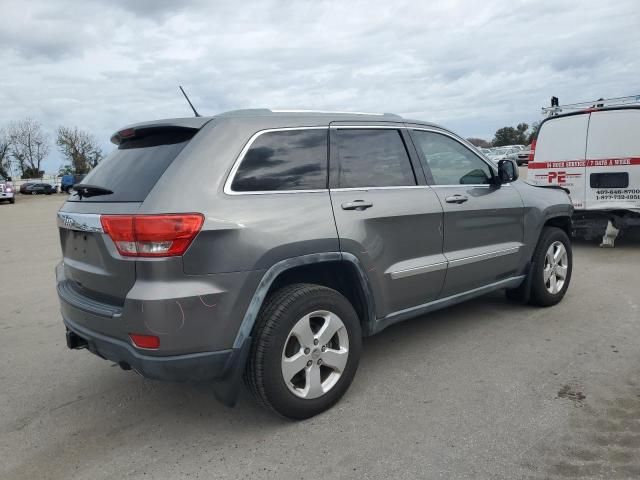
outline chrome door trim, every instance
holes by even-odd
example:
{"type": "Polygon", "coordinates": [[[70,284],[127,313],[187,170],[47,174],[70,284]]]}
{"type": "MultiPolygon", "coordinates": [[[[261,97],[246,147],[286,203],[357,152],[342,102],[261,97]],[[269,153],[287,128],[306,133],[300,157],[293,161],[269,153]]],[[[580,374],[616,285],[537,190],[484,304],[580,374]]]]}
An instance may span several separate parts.
{"type": "Polygon", "coordinates": [[[476,255],[466,256],[461,258],[448,260],[449,267],[456,267],[466,265],[477,262],[491,259],[503,256],[514,254],[519,252],[522,245],[519,245],[503,249],[490,251],[485,253],[481,253],[476,255]]]}
{"type": "MultiPolygon", "coordinates": [[[[444,269],[466,265],[477,262],[517,253],[519,252],[523,245],[519,244],[506,248],[484,252],[455,259],[446,258],[446,255],[439,255],[446,260],[433,262],[407,268],[402,268],[402,266],[413,261],[422,259],[413,259],[392,265],[385,273],[390,275],[393,280],[421,274],[428,273],[444,269]]],[[[430,257],[422,257],[425,260],[430,257]]],[[[434,259],[432,255],[431,259],[434,259]]]]}
{"type": "Polygon", "coordinates": [[[409,189],[428,189],[432,187],[425,185],[408,185],[406,186],[389,186],[367,187],[350,187],[330,188],[330,192],[337,192],[358,191],[381,190],[386,190],[409,189]]]}
{"type": "Polygon", "coordinates": [[[389,272],[392,279],[397,279],[404,278],[416,275],[433,272],[445,269],[448,267],[448,263],[449,262],[445,261],[406,269],[393,271],[389,272]]]}
{"type": "Polygon", "coordinates": [[[325,126],[290,127],[273,128],[261,130],[253,134],[241,151],[238,157],[235,161],[224,185],[223,192],[228,195],[245,195],[268,194],[312,193],[327,192],[329,189],[289,190],[261,191],[255,191],[239,192],[232,190],[231,186],[241,163],[247,152],[258,137],[266,133],[285,131],[310,130],[328,130],[330,126],[325,126]]]}
{"type": "Polygon", "coordinates": [[[104,233],[100,219],[101,215],[97,214],[76,213],[62,212],[58,212],[57,217],[57,224],[59,228],[77,231],[96,233],[104,233]]]}

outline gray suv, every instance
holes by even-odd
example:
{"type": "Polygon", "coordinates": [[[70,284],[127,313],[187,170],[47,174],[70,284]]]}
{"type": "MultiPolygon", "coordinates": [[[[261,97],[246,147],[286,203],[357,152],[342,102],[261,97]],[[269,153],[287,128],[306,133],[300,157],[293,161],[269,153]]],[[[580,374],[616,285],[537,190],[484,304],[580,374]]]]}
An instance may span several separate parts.
{"type": "Polygon", "coordinates": [[[132,125],[113,134],[114,151],[77,186],[57,215],[63,258],[56,270],[57,288],[69,348],[83,348],[149,378],[178,381],[215,381],[216,396],[226,404],[235,404],[242,378],[259,403],[294,420],[313,416],[335,404],[350,386],[358,365],[363,337],[376,334],[392,324],[503,288],[510,298],[542,306],[554,305],[564,297],[572,275],[571,204],[564,190],[535,187],[518,180],[518,169],[510,159],[493,166],[462,139],[443,127],[394,115],[296,111],[244,110],[208,117],[162,120],[132,125]]]}

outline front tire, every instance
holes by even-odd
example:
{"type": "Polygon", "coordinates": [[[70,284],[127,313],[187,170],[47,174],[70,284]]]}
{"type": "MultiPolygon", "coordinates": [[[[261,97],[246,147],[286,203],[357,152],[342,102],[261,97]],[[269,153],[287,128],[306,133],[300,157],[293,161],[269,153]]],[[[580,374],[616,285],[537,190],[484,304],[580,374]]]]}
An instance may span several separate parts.
{"type": "Polygon", "coordinates": [[[258,402],[285,417],[293,419],[306,419],[331,408],[343,395],[351,384],[358,366],[361,350],[361,330],[358,316],[349,301],[337,291],[323,286],[311,284],[294,284],[282,288],[271,294],[264,303],[258,316],[253,341],[245,374],[245,381],[249,389],[258,402]]]}
{"type": "Polygon", "coordinates": [[[571,243],[566,233],[562,229],[555,227],[544,227],[532,259],[534,266],[530,303],[544,307],[555,305],[560,302],[566,293],[571,279],[573,262],[571,243]]]}

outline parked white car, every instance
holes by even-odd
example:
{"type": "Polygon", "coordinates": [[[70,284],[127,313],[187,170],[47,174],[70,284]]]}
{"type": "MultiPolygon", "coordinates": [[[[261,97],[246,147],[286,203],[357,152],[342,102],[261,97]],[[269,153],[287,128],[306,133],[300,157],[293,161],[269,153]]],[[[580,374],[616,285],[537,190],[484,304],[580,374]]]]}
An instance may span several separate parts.
{"type": "Polygon", "coordinates": [[[531,151],[530,147],[526,147],[518,152],[517,151],[516,157],[515,159],[519,167],[520,166],[527,163],[528,163],[532,154],[532,149],[531,151]]]}
{"type": "Polygon", "coordinates": [[[515,147],[497,147],[488,155],[491,160],[496,163],[501,160],[505,159],[509,159],[516,160],[517,153],[521,150],[515,147]]]}

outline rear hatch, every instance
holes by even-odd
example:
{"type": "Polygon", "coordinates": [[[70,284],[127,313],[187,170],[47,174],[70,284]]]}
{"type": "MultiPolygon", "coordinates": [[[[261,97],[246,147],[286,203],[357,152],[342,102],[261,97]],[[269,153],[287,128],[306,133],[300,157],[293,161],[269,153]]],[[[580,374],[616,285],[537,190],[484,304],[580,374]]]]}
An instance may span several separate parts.
{"type": "Polygon", "coordinates": [[[112,137],[112,141],[119,146],[110,154],[75,187],[75,191],[67,200],[58,215],[58,222],[63,258],[63,266],[66,279],[65,287],[73,289],[77,293],[101,302],[116,305],[122,305],[127,294],[134,284],[136,276],[136,259],[120,255],[113,241],[102,231],[101,214],[135,214],[156,183],[206,121],[202,118],[179,124],[146,124],[121,130],[112,137]]]}

